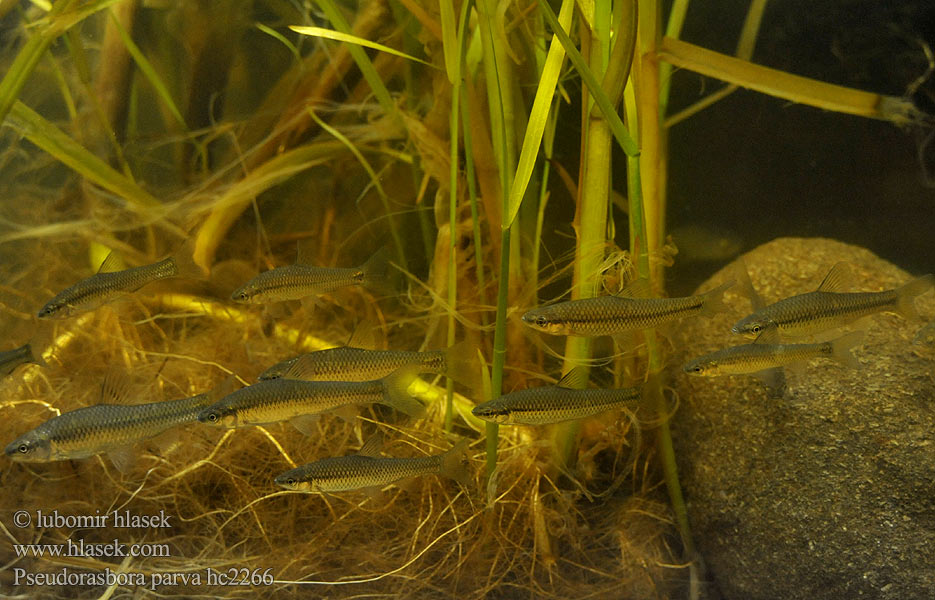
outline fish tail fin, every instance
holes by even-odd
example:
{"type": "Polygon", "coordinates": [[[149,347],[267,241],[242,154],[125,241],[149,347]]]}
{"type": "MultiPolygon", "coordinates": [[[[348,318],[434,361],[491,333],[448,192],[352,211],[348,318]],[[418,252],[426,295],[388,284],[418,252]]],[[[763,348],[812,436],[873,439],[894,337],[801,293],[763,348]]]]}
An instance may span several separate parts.
{"type": "Polygon", "coordinates": [[[439,474],[446,477],[454,480],[463,486],[468,487],[471,481],[471,473],[464,459],[469,443],[469,439],[462,439],[452,448],[446,452],[441,457],[441,463],[439,474]]]}
{"type": "Polygon", "coordinates": [[[730,280],[717,287],[702,294],[704,299],[701,314],[708,316],[724,312],[729,309],[723,300],[723,293],[729,288],[734,285],[735,280],[730,280]]]}
{"type": "Polygon", "coordinates": [[[919,320],[919,316],[914,303],[916,296],[920,295],[935,286],[935,276],[929,274],[917,278],[896,289],[897,303],[896,311],[906,319],[915,320],[919,320]]]}
{"type": "Polygon", "coordinates": [[[55,349],[53,343],[55,339],[55,332],[53,327],[40,325],[37,330],[27,344],[29,348],[32,363],[47,367],[48,365],[42,354],[47,351],[54,353],[55,349]]]}
{"type": "Polygon", "coordinates": [[[173,262],[177,272],[175,276],[188,279],[207,279],[207,273],[194,260],[195,238],[192,237],[184,243],[180,249],[169,257],[173,262]]]}
{"type": "Polygon", "coordinates": [[[32,363],[45,367],[49,366],[41,354],[45,347],[37,347],[34,342],[30,342],[25,345],[29,348],[31,360],[32,363]]]}
{"type": "Polygon", "coordinates": [[[374,291],[382,294],[391,295],[395,294],[396,290],[391,277],[391,267],[388,253],[386,248],[381,248],[374,252],[361,267],[363,274],[363,282],[365,286],[374,291]]]}
{"type": "Polygon", "coordinates": [[[420,402],[409,395],[408,389],[413,380],[418,376],[419,366],[407,366],[399,369],[382,379],[384,392],[382,403],[415,418],[420,418],[425,415],[426,409],[420,402]]]}
{"type": "Polygon", "coordinates": [[[466,340],[453,345],[444,351],[445,361],[445,368],[444,375],[461,384],[472,388],[478,380],[480,373],[480,362],[476,347],[466,340]]]}
{"type": "Polygon", "coordinates": [[[850,351],[861,342],[865,334],[865,331],[859,330],[844,335],[831,341],[832,358],[851,368],[860,369],[860,364],[850,351]]]}

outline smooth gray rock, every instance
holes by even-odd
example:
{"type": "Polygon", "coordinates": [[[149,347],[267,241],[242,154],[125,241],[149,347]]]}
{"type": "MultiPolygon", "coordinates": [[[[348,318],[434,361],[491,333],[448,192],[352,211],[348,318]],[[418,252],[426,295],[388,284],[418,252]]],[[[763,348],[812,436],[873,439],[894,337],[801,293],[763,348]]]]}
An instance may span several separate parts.
{"type": "MultiPolygon", "coordinates": [[[[750,312],[750,302],[735,288],[724,297],[731,311],[713,318],[686,321],[675,338],[674,386],[681,404],[673,420],[673,435],[694,537],[713,579],[709,596],[735,600],[845,600],[855,598],[906,600],[935,599],[935,354],[930,347],[912,344],[912,338],[924,323],[883,312],[855,326],[868,331],[854,353],[862,367],[856,371],[829,360],[814,360],[799,374],[786,370],[787,385],[782,397],[770,397],[762,383],[751,376],[695,377],[681,372],[681,365],[689,359],[724,347],[747,342],[729,331],[733,323],[750,312]]],[[[742,257],[756,287],[767,303],[815,289],[833,264],[848,260],[855,274],[851,291],[873,291],[895,288],[912,276],[865,250],[831,240],[786,238],[767,243],[742,257]]],[[[926,320],[935,316],[935,295],[930,290],[916,300],[916,307],[926,320]]],[[[728,266],[698,289],[706,290],[733,276],[728,266]]],[[[834,331],[823,338],[837,337],[842,332],[834,331]]]]}

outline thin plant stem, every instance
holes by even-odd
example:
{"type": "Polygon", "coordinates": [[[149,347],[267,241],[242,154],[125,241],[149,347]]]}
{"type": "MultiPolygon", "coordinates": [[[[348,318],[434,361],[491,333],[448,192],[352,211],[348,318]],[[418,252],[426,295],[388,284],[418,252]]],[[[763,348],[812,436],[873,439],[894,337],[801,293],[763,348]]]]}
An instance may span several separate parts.
{"type": "MultiPolygon", "coordinates": [[[[449,211],[448,302],[449,309],[447,343],[449,347],[455,345],[456,325],[455,314],[457,298],[457,272],[456,263],[457,239],[457,215],[459,168],[459,124],[462,81],[461,73],[466,49],[466,37],[465,32],[470,2],[465,0],[462,5],[457,37],[457,50],[454,61],[449,59],[447,63],[452,86],[449,130],[450,134],[449,211]]],[[[450,433],[453,423],[453,381],[447,377],[446,386],[446,410],[444,420],[444,430],[450,433]]],[[[447,4],[451,9],[450,0],[445,0],[442,5],[447,4]]],[[[450,18],[453,20],[453,10],[450,18]]]]}
{"type": "MultiPolygon", "coordinates": [[[[512,108],[506,106],[510,93],[511,82],[504,74],[506,55],[493,23],[496,6],[495,0],[483,0],[477,4],[479,25],[484,49],[484,65],[487,87],[493,145],[499,171],[501,210],[503,215],[507,214],[506,202],[511,183],[512,166],[515,161],[510,153],[511,143],[507,125],[512,108]]],[[[509,293],[511,228],[505,219],[501,224],[500,264],[494,339],[491,372],[491,399],[496,399],[502,392],[506,350],[506,335],[507,331],[506,314],[509,293]]],[[[487,472],[488,478],[496,468],[499,425],[488,422],[486,429],[487,472]]]]}

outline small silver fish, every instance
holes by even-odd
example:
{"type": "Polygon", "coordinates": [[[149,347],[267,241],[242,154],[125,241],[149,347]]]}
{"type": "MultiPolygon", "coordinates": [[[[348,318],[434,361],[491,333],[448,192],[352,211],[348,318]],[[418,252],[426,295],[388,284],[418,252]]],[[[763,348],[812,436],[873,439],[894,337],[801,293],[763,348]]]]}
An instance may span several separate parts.
{"type": "Polygon", "coordinates": [[[522,320],[531,327],[553,335],[583,336],[587,337],[609,335],[635,330],[651,328],[692,315],[710,315],[725,310],[721,296],[734,282],[730,281],[700,295],[676,298],[641,298],[622,296],[606,296],[562,302],[530,310],[522,316],[522,320]]]}
{"type": "Polygon", "coordinates": [[[424,406],[408,394],[408,387],[418,373],[418,368],[405,367],[382,379],[360,382],[322,381],[309,381],[285,378],[265,380],[233,392],[197,415],[200,422],[224,428],[233,428],[273,423],[310,415],[315,415],[347,406],[376,403],[384,404],[411,416],[420,417],[426,412],[424,406]]]}
{"type": "Polygon", "coordinates": [[[353,268],[333,268],[314,266],[299,262],[263,272],[233,292],[231,299],[237,302],[256,304],[301,299],[326,293],[345,286],[358,285],[380,289],[388,287],[386,281],[389,264],[385,250],[381,249],[372,255],[363,265],[353,268]]]}
{"type": "Polygon", "coordinates": [[[859,364],[849,351],[863,339],[864,331],[856,331],[827,342],[802,344],[789,344],[767,343],[758,338],[757,343],[740,345],[720,350],[692,360],[683,367],[684,371],[693,375],[708,376],[751,374],[778,367],[789,366],[822,357],[834,359],[851,368],[859,368],[859,364]]]}
{"type": "Polygon", "coordinates": [[[412,477],[436,474],[453,479],[466,486],[469,481],[469,472],[462,462],[469,440],[461,440],[451,450],[439,455],[410,458],[385,458],[373,455],[367,449],[367,445],[357,454],[341,457],[328,458],[292,469],[277,476],[274,481],[278,485],[288,490],[325,493],[384,487],[400,480],[412,477]]]}
{"type": "Polygon", "coordinates": [[[5,377],[11,374],[19,365],[30,363],[46,366],[46,363],[38,353],[34,351],[30,343],[28,343],[16,349],[0,352],[0,377],[5,377]]]}
{"type": "Polygon", "coordinates": [[[421,371],[447,376],[460,383],[470,386],[479,373],[479,363],[475,349],[467,342],[461,342],[445,350],[414,352],[391,350],[371,350],[346,346],[316,351],[285,360],[270,367],[259,376],[260,380],[274,379],[282,377],[294,379],[340,381],[358,381],[382,378],[405,366],[417,366],[421,371]]]}
{"type": "Polygon", "coordinates": [[[543,386],[512,392],[476,406],[472,411],[473,415],[485,421],[502,424],[543,425],[586,418],[608,411],[636,403],[641,398],[641,387],[615,389],[575,389],[587,381],[587,370],[578,366],[560,380],[557,385],[543,386]]]}
{"type": "Polygon", "coordinates": [[[916,278],[898,288],[879,292],[837,292],[842,284],[844,263],[838,263],[829,272],[816,291],[790,297],[769,305],[738,321],[732,328],[733,333],[754,337],[770,329],[777,329],[780,334],[793,337],[805,336],[845,325],[862,317],[883,311],[896,312],[909,319],[918,319],[914,303],[915,297],[932,288],[935,280],[931,274],[916,278]]]}
{"type": "Polygon", "coordinates": [[[40,319],[61,319],[92,310],[155,281],[175,277],[203,277],[203,272],[195,264],[191,257],[190,244],[186,244],[179,253],[152,264],[121,270],[116,270],[120,263],[118,255],[112,252],[107,257],[96,274],[62,291],[45,304],[38,314],[40,319]]]}
{"type": "Polygon", "coordinates": [[[98,404],[70,411],[53,418],[21,436],[5,447],[5,453],[11,460],[27,462],[45,462],[84,458],[122,448],[132,443],[153,437],[175,426],[195,421],[198,414],[216,399],[209,393],[188,398],[135,405],[98,404]]]}

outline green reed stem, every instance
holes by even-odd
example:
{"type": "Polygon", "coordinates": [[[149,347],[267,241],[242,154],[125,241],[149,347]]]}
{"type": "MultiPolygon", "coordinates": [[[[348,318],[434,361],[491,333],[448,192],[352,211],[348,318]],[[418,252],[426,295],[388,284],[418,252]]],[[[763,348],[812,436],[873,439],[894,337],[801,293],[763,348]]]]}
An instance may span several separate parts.
{"type": "MultiPolygon", "coordinates": [[[[457,268],[456,261],[457,239],[457,213],[459,170],[459,150],[460,108],[462,81],[461,73],[466,49],[466,37],[465,32],[470,2],[466,0],[462,3],[462,8],[458,27],[456,59],[452,61],[446,49],[446,61],[452,86],[451,93],[450,126],[449,218],[448,302],[448,327],[447,346],[455,345],[456,329],[455,313],[457,298],[457,268]]],[[[453,421],[453,382],[449,377],[446,382],[446,409],[444,421],[445,432],[450,432],[453,421]]],[[[447,5],[451,21],[453,17],[450,0],[442,1],[443,6],[447,5]]],[[[442,13],[445,17],[446,11],[443,7],[442,13]]]]}
{"type": "MultiPolygon", "coordinates": [[[[481,233],[474,165],[472,158],[473,154],[470,114],[467,105],[466,89],[462,88],[461,108],[462,112],[464,153],[466,158],[465,163],[465,176],[467,180],[471,211],[475,258],[475,274],[477,281],[479,303],[482,307],[487,307],[485,273],[483,257],[483,242],[481,233]]],[[[483,310],[480,315],[482,325],[487,326],[487,315],[483,310]]]]}
{"type": "Polygon", "coordinates": [[[540,8],[555,35],[563,46],[569,58],[588,89],[603,116],[607,121],[615,139],[627,155],[633,155],[638,153],[638,147],[624,125],[616,111],[614,105],[604,92],[600,83],[568,35],[560,26],[557,17],[549,5],[547,0],[538,0],[540,8]]]}
{"type": "MultiPolygon", "coordinates": [[[[477,5],[479,16],[478,20],[484,52],[484,67],[487,89],[493,145],[498,163],[503,221],[501,227],[500,264],[491,379],[491,400],[499,397],[502,392],[506,350],[506,335],[507,331],[506,312],[509,292],[511,227],[505,220],[507,213],[507,201],[515,159],[515,143],[511,142],[512,132],[507,127],[512,121],[512,82],[506,72],[508,61],[498,30],[494,27],[493,20],[497,7],[497,0],[482,0],[477,5]]],[[[496,467],[499,426],[494,423],[486,423],[487,474],[489,478],[496,467]]]]}

